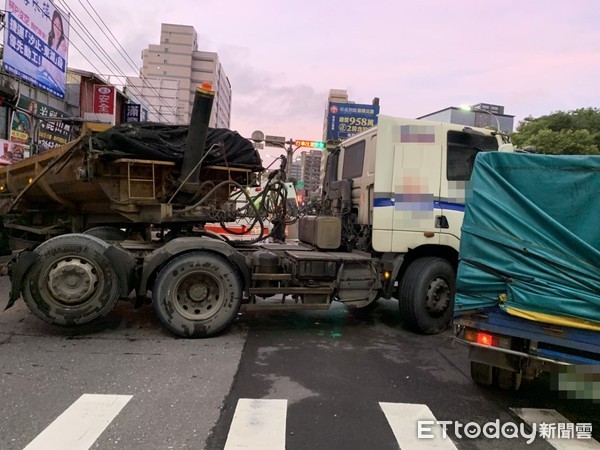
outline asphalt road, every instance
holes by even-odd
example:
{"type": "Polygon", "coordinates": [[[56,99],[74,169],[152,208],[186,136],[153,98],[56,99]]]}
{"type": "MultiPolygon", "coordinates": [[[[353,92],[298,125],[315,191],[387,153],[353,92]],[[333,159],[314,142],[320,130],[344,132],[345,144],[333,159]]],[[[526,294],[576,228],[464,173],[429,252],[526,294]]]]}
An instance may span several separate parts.
{"type": "MultiPolygon", "coordinates": [[[[20,300],[13,308],[0,313],[0,431],[0,450],[22,449],[59,416],[83,394],[132,395],[131,399],[91,448],[102,449],[201,449],[213,426],[219,417],[224,398],[229,393],[239,362],[245,340],[245,334],[237,330],[209,340],[179,340],[163,328],[149,306],[134,312],[128,303],[122,301],[109,316],[95,324],[75,329],[67,329],[46,324],[31,314],[20,300]]],[[[7,276],[0,279],[0,299],[7,299],[7,276]]]]}
{"type": "MultiPolygon", "coordinates": [[[[595,440],[600,440],[600,405],[563,399],[549,387],[547,378],[524,384],[520,392],[497,391],[472,384],[468,372],[467,349],[454,343],[450,332],[435,336],[419,336],[403,329],[395,301],[383,301],[368,317],[356,317],[339,304],[330,311],[299,311],[243,312],[229,332],[207,340],[179,340],[163,328],[149,306],[134,311],[123,301],[105,320],[73,330],[48,325],[33,316],[21,301],[0,316],[0,450],[24,449],[31,442],[43,443],[37,448],[50,449],[51,438],[71,434],[78,426],[67,426],[74,421],[97,416],[102,409],[118,406],[85,449],[212,449],[234,448],[236,434],[245,429],[233,426],[243,419],[243,405],[254,407],[254,412],[269,411],[262,416],[254,414],[248,431],[254,439],[263,419],[267,442],[279,437],[280,449],[378,449],[417,448],[413,436],[403,433],[396,437],[393,426],[413,425],[417,418],[405,412],[412,407],[426,408],[438,420],[484,423],[493,421],[522,423],[512,408],[550,409],[574,423],[592,423],[595,440]],[[57,423],[67,417],[71,421],[57,433],[57,423]],[[107,401],[110,405],[86,404],[89,399],[107,401]],[[395,418],[391,411],[401,411],[395,418]]],[[[444,440],[441,448],[477,449],[532,448],[558,448],[537,437],[530,446],[522,439],[460,439],[450,430],[452,441],[444,440]]],[[[0,277],[0,299],[7,299],[8,278],[0,277]]],[[[433,448],[428,440],[423,448],[433,448]]]]}

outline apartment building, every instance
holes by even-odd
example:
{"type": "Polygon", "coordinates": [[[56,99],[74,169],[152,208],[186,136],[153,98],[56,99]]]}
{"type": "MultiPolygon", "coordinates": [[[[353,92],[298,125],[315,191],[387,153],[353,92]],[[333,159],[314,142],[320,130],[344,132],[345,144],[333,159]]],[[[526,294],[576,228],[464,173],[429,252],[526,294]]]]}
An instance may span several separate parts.
{"type": "Polygon", "coordinates": [[[322,152],[319,150],[313,150],[309,151],[302,151],[300,160],[301,170],[301,179],[304,183],[304,188],[307,194],[313,193],[319,191],[320,183],[321,166],[322,152]]]}
{"type": "Polygon", "coordinates": [[[142,60],[141,77],[148,79],[163,79],[176,80],[179,85],[177,96],[177,116],[180,123],[187,124],[191,114],[196,86],[206,81],[211,82],[216,93],[211,115],[209,126],[230,128],[231,104],[232,93],[230,83],[219,60],[218,54],[214,52],[199,51],[197,34],[193,26],[169,24],[162,23],[161,27],[160,44],[156,45],[150,44],[148,48],[142,51],[142,60]]]}
{"type": "Polygon", "coordinates": [[[138,98],[142,99],[148,107],[148,121],[157,122],[168,124],[177,124],[184,123],[181,112],[178,107],[179,81],[172,79],[144,79],[137,77],[128,77],[126,81],[126,85],[128,93],[132,93],[138,98]]]}

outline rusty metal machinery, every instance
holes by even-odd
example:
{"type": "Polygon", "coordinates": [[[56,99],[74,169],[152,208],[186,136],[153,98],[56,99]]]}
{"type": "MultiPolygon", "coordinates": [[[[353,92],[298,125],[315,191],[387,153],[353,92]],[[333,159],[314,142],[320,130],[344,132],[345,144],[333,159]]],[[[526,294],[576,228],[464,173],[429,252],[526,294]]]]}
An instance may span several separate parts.
{"type": "Polygon", "coordinates": [[[250,141],[229,130],[217,130],[212,139],[207,140],[208,118],[214,94],[208,85],[198,86],[192,121],[189,127],[162,127],[158,124],[137,127],[127,124],[96,134],[90,133],[60,147],[31,157],[0,169],[0,212],[2,216],[4,235],[9,235],[10,249],[26,248],[49,237],[68,232],[81,232],[97,226],[106,225],[122,228],[134,225],[146,226],[200,226],[209,222],[228,222],[236,219],[236,205],[229,199],[233,188],[242,189],[255,182],[262,167],[260,157],[250,141]],[[163,155],[156,147],[169,142],[171,136],[178,136],[179,147],[163,155]],[[240,143],[249,156],[251,164],[236,164],[232,157],[240,158],[240,143]],[[161,136],[160,133],[171,133],[167,139],[157,139],[149,146],[143,142],[144,136],[161,136]],[[112,147],[108,147],[102,139],[105,135],[112,139],[112,147]]]}

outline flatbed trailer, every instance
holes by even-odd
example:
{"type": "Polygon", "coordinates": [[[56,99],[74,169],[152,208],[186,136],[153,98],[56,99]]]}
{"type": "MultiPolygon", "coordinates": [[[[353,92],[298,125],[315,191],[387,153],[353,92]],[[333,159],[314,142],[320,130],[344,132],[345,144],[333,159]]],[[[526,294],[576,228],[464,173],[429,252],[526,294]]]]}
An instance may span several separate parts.
{"type": "Polygon", "coordinates": [[[557,372],[558,389],[564,380],[566,390],[571,383],[577,394],[600,401],[600,241],[598,223],[600,207],[600,159],[596,156],[562,156],[519,154],[488,154],[479,154],[475,162],[462,230],[457,277],[454,323],[457,341],[468,344],[472,378],[477,383],[489,385],[495,382],[502,388],[519,388],[522,379],[531,379],[543,372],[557,372]]]}
{"type": "Polygon", "coordinates": [[[473,381],[479,384],[490,385],[496,380],[501,387],[517,389],[520,385],[522,379],[532,379],[544,372],[554,372],[562,370],[560,366],[581,365],[598,365],[598,374],[600,378],[600,332],[529,320],[511,315],[495,306],[478,311],[466,312],[454,319],[455,338],[459,342],[469,346],[469,358],[473,381]]]}

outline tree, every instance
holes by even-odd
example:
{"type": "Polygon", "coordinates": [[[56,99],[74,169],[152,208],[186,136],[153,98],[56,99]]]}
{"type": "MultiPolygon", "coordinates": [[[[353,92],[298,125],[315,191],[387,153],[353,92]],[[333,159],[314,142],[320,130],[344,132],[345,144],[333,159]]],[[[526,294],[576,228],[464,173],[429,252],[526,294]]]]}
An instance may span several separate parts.
{"type": "Polygon", "coordinates": [[[600,108],[581,108],[566,112],[561,111],[536,118],[530,116],[526,118],[518,125],[517,130],[512,136],[512,140],[517,148],[535,147],[537,153],[550,154],[591,154],[596,155],[600,154],[600,108]]]}

